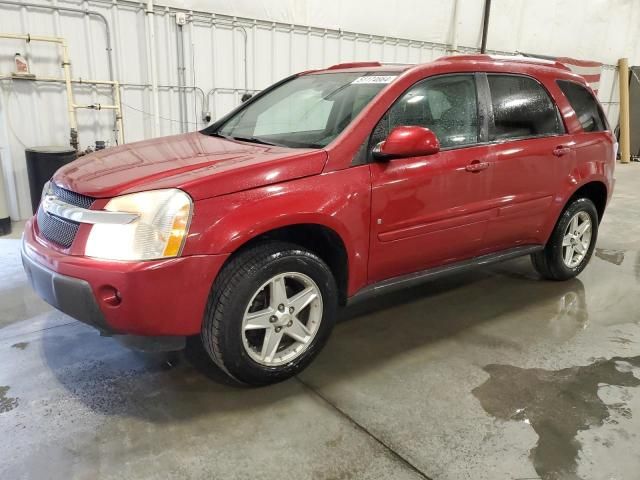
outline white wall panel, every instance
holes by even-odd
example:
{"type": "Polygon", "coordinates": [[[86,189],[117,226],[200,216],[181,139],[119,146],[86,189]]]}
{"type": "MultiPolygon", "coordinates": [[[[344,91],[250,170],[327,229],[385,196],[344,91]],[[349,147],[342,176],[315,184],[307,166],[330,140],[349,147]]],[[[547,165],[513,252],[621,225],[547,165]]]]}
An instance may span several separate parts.
{"type": "MultiPolygon", "coordinates": [[[[344,61],[425,62],[444,55],[452,38],[454,0],[222,0],[167,0],[155,8],[154,22],[160,125],[160,134],[167,135],[204,127],[202,112],[207,110],[216,119],[237,105],[243,92],[259,90],[296,71],[323,67],[344,61]],[[176,11],[187,13],[188,21],[183,30],[185,88],[178,88],[178,28],[175,18],[176,11]]],[[[493,0],[488,46],[492,50],[570,56],[614,64],[618,57],[629,56],[632,64],[640,64],[640,45],[633,35],[640,20],[640,2],[633,0],[576,0],[558,1],[493,0]]],[[[25,218],[31,213],[24,155],[25,146],[68,144],[69,135],[64,84],[0,79],[0,154],[12,218],[25,218]]],[[[152,137],[154,118],[150,85],[150,59],[144,3],[116,0],[53,0],[30,0],[36,3],[96,11],[107,17],[112,45],[114,79],[121,82],[125,141],[130,142],[152,137]]],[[[6,5],[0,1],[0,32],[25,33],[66,37],[69,44],[73,79],[110,79],[105,26],[96,16],[6,5]]],[[[52,45],[0,39],[0,77],[13,71],[13,54],[18,51],[27,57],[33,74],[62,78],[60,49],[52,45]]],[[[78,111],[79,138],[83,149],[100,139],[115,144],[113,111],[78,111]]],[[[472,51],[479,44],[483,3],[479,0],[459,0],[458,41],[461,51],[472,51]]],[[[599,95],[613,124],[617,124],[617,78],[614,68],[604,70],[599,95]]],[[[111,87],[74,84],[75,101],[80,104],[113,104],[111,87]]]]}

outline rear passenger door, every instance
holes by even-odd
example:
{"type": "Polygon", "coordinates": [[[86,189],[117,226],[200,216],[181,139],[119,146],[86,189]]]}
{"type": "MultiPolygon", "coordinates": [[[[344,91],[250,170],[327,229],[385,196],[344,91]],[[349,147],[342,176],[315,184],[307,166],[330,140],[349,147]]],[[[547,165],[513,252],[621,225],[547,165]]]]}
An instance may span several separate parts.
{"type": "Polygon", "coordinates": [[[496,251],[522,245],[544,243],[543,228],[556,192],[560,191],[561,173],[571,162],[574,154],[570,138],[567,134],[558,109],[548,92],[536,79],[523,75],[490,73],[485,76],[489,94],[489,141],[492,145],[492,159],[490,173],[491,191],[496,211],[489,224],[485,239],[486,251],[496,251]]]}

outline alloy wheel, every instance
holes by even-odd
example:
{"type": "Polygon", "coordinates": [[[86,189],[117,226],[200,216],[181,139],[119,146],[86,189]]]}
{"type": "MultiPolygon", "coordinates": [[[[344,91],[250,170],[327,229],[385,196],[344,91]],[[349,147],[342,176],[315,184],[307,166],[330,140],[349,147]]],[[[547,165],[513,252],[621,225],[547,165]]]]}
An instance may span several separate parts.
{"type": "Polygon", "coordinates": [[[575,268],[581,263],[588,253],[591,242],[592,234],[592,220],[588,213],[581,211],[573,216],[566,229],[563,238],[562,246],[563,260],[565,265],[570,268],[575,268]]]}
{"type": "Polygon", "coordinates": [[[276,275],[263,284],[254,294],[245,311],[242,324],[243,345],[247,353],[255,362],[270,367],[282,365],[298,358],[311,344],[320,326],[323,310],[322,298],[319,287],[310,277],[298,272],[289,272],[276,275]]]}

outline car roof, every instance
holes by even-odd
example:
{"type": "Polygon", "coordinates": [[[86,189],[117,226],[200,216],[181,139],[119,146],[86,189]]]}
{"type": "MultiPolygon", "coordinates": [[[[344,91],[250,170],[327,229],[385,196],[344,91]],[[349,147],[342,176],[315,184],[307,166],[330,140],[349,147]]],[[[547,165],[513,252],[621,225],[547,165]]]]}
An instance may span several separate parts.
{"type": "Polygon", "coordinates": [[[383,63],[379,62],[349,62],[334,65],[324,69],[312,70],[302,73],[314,74],[348,72],[402,72],[416,66],[416,64],[383,63]]]}
{"type": "Polygon", "coordinates": [[[440,57],[434,62],[444,62],[455,63],[459,62],[490,63],[496,65],[517,64],[522,65],[522,64],[545,67],[557,68],[566,71],[571,71],[567,66],[557,61],[535,57],[520,55],[500,55],[478,54],[470,55],[456,55],[440,57]]]}
{"type": "Polygon", "coordinates": [[[571,79],[584,83],[582,77],[573,73],[567,66],[557,61],[519,55],[510,56],[505,55],[471,54],[469,55],[462,55],[444,56],[430,62],[417,64],[389,63],[377,62],[352,62],[336,64],[325,69],[313,70],[301,73],[304,74],[316,74],[346,72],[387,72],[400,73],[411,70],[427,70],[436,67],[440,70],[456,71],[457,67],[465,66],[464,70],[468,71],[471,64],[474,70],[481,71],[485,70],[495,72],[516,73],[520,72],[525,73],[537,72],[551,74],[557,78],[571,79]]]}

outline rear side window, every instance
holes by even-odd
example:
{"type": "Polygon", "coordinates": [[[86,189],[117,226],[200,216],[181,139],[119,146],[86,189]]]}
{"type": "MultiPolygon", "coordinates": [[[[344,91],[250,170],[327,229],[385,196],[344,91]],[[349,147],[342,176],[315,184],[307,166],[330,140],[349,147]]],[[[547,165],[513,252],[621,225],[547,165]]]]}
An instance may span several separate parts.
{"type": "Polygon", "coordinates": [[[491,74],[487,76],[490,89],[494,120],[493,124],[489,128],[490,140],[499,140],[564,134],[564,128],[560,120],[558,109],[544,88],[534,79],[523,76],[491,74]]]}
{"type": "Polygon", "coordinates": [[[570,81],[562,80],[558,80],[557,84],[567,98],[571,106],[576,113],[579,121],[584,131],[589,132],[602,131],[607,130],[607,123],[603,114],[592,94],[582,85],[570,81]]]}
{"type": "Polygon", "coordinates": [[[475,80],[473,75],[461,74],[463,75],[445,75],[424,80],[414,85],[401,96],[380,121],[373,131],[371,139],[371,146],[385,139],[392,129],[399,126],[420,126],[428,128],[436,134],[442,148],[450,148],[478,143],[478,123],[477,98],[475,80]]]}

